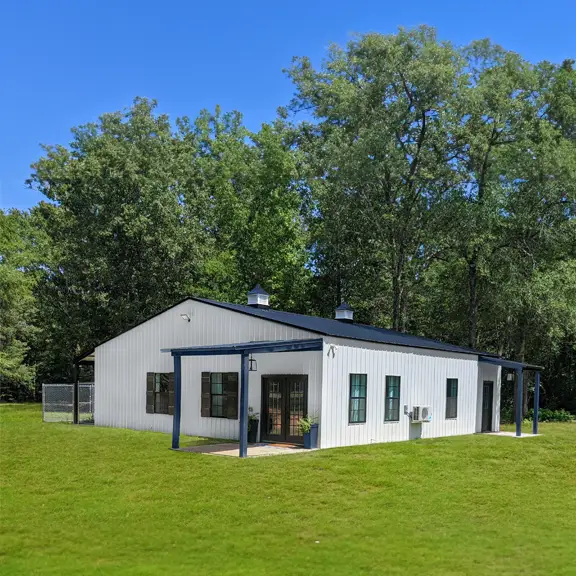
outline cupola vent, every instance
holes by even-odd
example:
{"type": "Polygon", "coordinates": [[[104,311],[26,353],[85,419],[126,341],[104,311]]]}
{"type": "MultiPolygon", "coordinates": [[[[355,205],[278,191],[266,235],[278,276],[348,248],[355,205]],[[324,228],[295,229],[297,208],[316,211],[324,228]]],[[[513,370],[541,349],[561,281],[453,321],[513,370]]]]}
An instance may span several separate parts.
{"type": "Polygon", "coordinates": [[[353,322],[353,311],[349,304],[344,302],[336,309],[335,314],[335,319],[346,322],[353,322]]]}
{"type": "Polygon", "coordinates": [[[269,295],[258,283],[248,294],[248,305],[253,307],[262,308],[269,308],[269,295]]]}

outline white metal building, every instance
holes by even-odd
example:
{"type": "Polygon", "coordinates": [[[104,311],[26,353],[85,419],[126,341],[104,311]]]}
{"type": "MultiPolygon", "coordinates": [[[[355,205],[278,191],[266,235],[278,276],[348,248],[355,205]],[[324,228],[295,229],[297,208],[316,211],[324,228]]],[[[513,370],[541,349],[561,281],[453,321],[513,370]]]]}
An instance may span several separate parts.
{"type": "Polygon", "coordinates": [[[95,362],[95,425],[173,432],[173,447],[177,447],[179,434],[241,440],[244,445],[248,408],[260,415],[259,440],[264,441],[299,443],[301,439],[297,424],[304,415],[314,415],[319,423],[319,448],[323,448],[476,433],[499,430],[501,365],[521,370],[527,365],[511,362],[494,355],[353,322],[351,309],[345,304],[336,310],[336,320],[276,311],[268,307],[268,295],[258,286],[249,295],[249,305],[229,304],[191,297],[99,346],[89,355],[95,362]]]}

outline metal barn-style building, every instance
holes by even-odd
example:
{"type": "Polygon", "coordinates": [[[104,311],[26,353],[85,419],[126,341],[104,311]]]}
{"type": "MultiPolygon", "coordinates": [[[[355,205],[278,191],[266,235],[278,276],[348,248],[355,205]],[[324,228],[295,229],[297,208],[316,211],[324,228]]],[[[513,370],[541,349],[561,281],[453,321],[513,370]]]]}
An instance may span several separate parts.
{"type": "MultiPolygon", "coordinates": [[[[319,423],[319,448],[323,448],[467,434],[499,430],[501,367],[515,369],[518,398],[522,398],[523,371],[536,370],[535,414],[534,430],[536,434],[540,368],[471,349],[353,322],[353,312],[346,303],[337,308],[334,320],[285,312],[268,307],[268,294],[258,286],[248,294],[248,305],[232,304],[190,297],[99,346],[81,359],[95,361],[95,425],[172,433],[172,448],[179,448],[179,433],[240,441],[240,456],[246,456],[249,407],[260,416],[258,441],[299,444],[303,440],[298,424],[302,417],[313,414],[319,423]]],[[[516,433],[520,435],[520,416],[516,433]]]]}

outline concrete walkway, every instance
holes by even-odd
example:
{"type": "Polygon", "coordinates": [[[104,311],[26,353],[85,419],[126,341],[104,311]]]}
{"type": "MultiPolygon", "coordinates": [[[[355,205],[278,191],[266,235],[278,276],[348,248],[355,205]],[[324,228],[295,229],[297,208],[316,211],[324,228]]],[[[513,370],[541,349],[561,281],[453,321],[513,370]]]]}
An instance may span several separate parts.
{"type": "MultiPolygon", "coordinates": [[[[300,446],[285,444],[275,444],[260,443],[256,444],[248,444],[247,457],[257,457],[279,455],[292,454],[311,451],[300,446]]],[[[215,444],[185,447],[179,451],[221,456],[239,457],[239,443],[222,443],[215,444]]]]}
{"type": "Polygon", "coordinates": [[[502,436],[518,438],[522,438],[539,436],[542,434],[535,434],[537,435],[526,433],[522,433],[521,436],[516,436],[516,433],[511,431],[501,431],[499,432],[486,432],[483,434],[491,435],[502,436]]]}

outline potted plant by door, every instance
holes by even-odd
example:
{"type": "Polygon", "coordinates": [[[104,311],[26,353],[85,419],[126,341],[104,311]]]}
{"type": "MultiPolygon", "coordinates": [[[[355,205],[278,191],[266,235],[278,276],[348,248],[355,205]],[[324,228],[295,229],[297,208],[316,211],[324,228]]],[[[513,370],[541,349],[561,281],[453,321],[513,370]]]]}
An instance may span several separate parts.
{"type": "Polygon", "coordinates": [[[252,407],[248,407],[248,443],[256,443],[257,439],[259,420],[259,414],[254,412],[252,407]]]}
{"type": "Polygon", "coordinates": [[[307,415],[299,421],[299,428],[303,435],[304,441],[304,448],[309,449],[317,448],[318,442],[318,427],[317,418],[313,416],[312,417],[307,415]]]}

